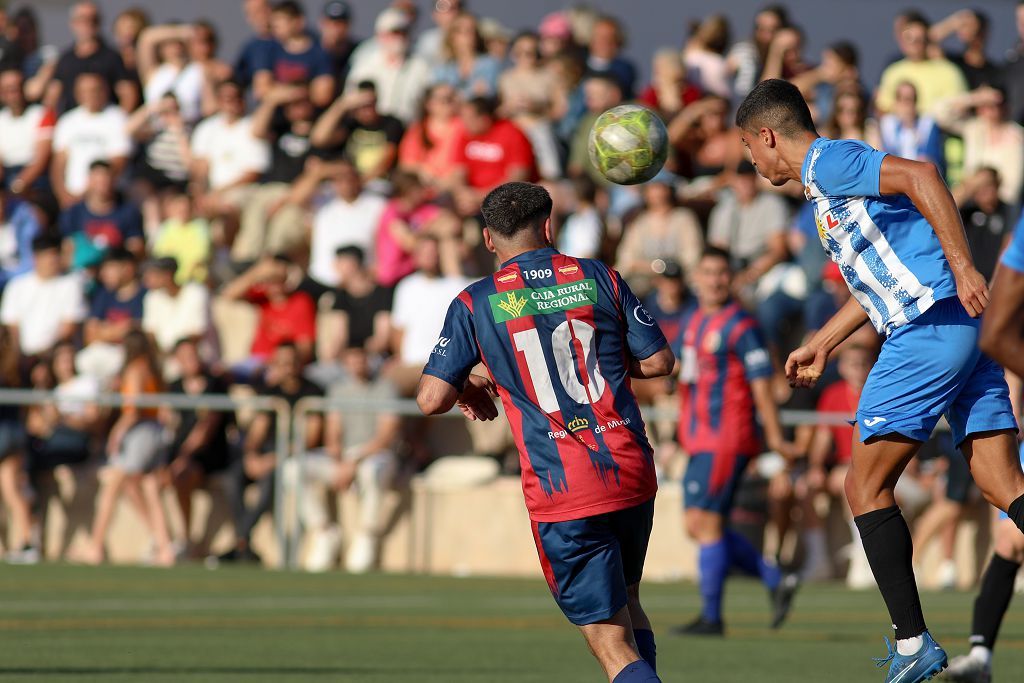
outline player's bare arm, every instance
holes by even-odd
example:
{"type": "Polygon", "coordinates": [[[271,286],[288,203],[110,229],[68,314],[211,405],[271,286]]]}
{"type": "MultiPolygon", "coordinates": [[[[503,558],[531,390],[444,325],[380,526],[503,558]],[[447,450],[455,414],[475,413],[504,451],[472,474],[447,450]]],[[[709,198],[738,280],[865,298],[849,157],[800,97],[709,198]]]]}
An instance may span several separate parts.
{"type": "Polygon", "coordinates": [[[1024,376],[1024,274],[1002,264],[997,270],[993,283],[992,300],[984,319],[979,343],[982,350],[993,359],[1018,376],[1024,376]]]}
{"type": "Polygon", "coordinates": [[[632,359],[630,365],[630,377],[637,379],[648,379],[668,376],[673,372],[676,362],[675,356],[670,347],[666,346],[643,360],[632,359]]]}
{"type": "Polygon", "coordinates": [[[750,381],[751,392],[764,434],[765,445],[771,450],[781,455],[788,461],[798,457],[796,445],[785,440],[779,415],[778,406],[772,394],[770,378],[762,377],[750,381]]]}
{"type": "Polygon", "coordinates": [[[906,194],[932,227],[936,234],[955,278],[959,297],[965,308],[972,317],[980,316],[989,303],[989,291],[985,280],[975,267],[959,212],[952,196],[936,167],[928,162],[920,162],[889,155],[882,161],[878,191],[884,195],[906,194]]]}
{"type": "Polygon", "coordinates": [[[496,418],[498,413],[494,400],[497,396],[496,389],[491,379],[471,373],[461,392],[455,387],[442,379],[429,375],[423,375],[418,386],[416,400],[421,411],[426,415],[435,415],[448,413],[456,404],[468,419],[488,421],[496,418]]]}
{"type": "Polygon", "coordinates": [[[868,320],[868,315],[861,305],[854,299],[850,299],[824,326],[814,334],[808,342],[790,354],[785,365],[785,371],[791,387],[812,388],[824,371],[829,356],[833,350],[868,320]]]}

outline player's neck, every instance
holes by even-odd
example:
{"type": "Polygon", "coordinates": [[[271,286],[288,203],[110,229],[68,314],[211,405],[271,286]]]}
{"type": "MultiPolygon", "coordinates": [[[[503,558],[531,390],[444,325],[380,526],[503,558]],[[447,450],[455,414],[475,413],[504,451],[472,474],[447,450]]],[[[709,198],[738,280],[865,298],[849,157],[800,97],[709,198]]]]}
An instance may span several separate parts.
{"type": "Polygon", "coordinates": [[[803,180],[802,175],[804,162],[811,146],[820,136],[815,132],[808,131],[788,139],[779,139],[782,146],[782,159],[785,166],[786,175],[789,179],[802,184],[803,180]]]}
{"type": "Polygon", "coordinates": [[[496,245],[495,253],[498,259],[499,263],[504,264],[521,255],[529,252],[552,247],[551,243],[533,243],[526,245],[517,244],[515,245],[506,245],[499,247],[496,245]]]}

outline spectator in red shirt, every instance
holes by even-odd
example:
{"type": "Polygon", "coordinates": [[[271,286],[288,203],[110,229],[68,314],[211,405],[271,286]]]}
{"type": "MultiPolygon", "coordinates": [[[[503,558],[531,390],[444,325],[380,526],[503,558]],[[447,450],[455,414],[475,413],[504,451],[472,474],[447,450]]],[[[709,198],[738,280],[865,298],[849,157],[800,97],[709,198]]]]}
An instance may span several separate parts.
{"type": "Polygon", "coordinates": [[[491,98],[475,97],[463,104],[461,110],[463,129],[454,146],[455,171],[453,175],[456,186],[455,196],[457,207],[462,215],[478,214],[480,203],[487,192],[501,184],[514,181],[537,181],[537,172],[531,143],[524,133],[511,121],[497,118],[495,102],[491,98]]]}
{"type": "Polygon", "coordinates": [[[222,296],[228,300],[247,301],[258,308],[258,319],[250,353],[252,358],[240,368],[245,373],[264,366],[278,346],[287,343],[294,345],[305,364],[313,356],[316,327],[316,309],[312,298],[304,292],[296,290],[301,278],[301,272],[291,267],[290,261],[281,255],[262,259],[240,276],[227,284],[222,291],[222,296]]]}

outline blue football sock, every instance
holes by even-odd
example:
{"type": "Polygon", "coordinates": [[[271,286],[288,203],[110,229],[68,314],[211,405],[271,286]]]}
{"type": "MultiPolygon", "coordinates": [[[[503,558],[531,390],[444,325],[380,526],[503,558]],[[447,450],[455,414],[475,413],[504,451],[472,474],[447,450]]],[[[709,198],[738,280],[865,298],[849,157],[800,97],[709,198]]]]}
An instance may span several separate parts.
{"type": "Polygon", "coordinates": [[[628,665],[617,674],[612,683],[661,683],[661,679],[657,675],[653,668],[645,660],[641,659],[634,662],[628,665]]]}
{"type": "Polygon", "coordinates": [[[727,545],[731,565],[736,567],[748,575],[759,577],[769,590],[774,590],[779,584],[781,580],[781,571],[776,565],[768,563],[761,554],[745,537],[730,529],[726,529],[724,538],[727,545]]]}
{"type": "Polygon", "coordinates": [[[703,604],[702,615],[708,621],[721,622],[721,608],[724,585],[729,567],[729,553],[727,545],[723,538],[713,544],[701,545],[699,551],[699,568],[700,574],[699,585],[703,604]]]}
{"type": "Polygon", "coordinates": [[[640,655],[650,666],[653,670],[657,671],[656,658],[656,648],[654,634],[652,630],[642,629],[633,631],[634,638],[640,655]]]}

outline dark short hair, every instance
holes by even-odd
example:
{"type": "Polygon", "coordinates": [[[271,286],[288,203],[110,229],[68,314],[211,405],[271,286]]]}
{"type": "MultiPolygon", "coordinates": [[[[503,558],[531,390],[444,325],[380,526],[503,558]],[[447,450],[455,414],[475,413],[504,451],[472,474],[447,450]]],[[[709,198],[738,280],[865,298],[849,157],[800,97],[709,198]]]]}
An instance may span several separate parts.
{"type": "Polygon", "coordinates": [[[90,163],[88,168],[90,172],[91,171],[97,169],[103,169],[108,171],[112,171],[112,165],[108,160],[104,159],[96,159],[90,163]]]}
{"type": "Polygon", "coordinates": [[[832,52],[845,64],[856,68],[859,64],[859,53],[855,45],[848,41],[842,40],[831,44],[828,49],[832,52]]]}
{"type": "Polygon", "coordinates": [[[361,267],[365,261],[365,253],[363,249],[355,245],[346,245],[338,248],[335,252],[335,258],[350,257],[356,260],[361,267]]]}
{"type": "Polygon", "coordinates": [[[553,205],[551,197],[547,190],[538,185],[524,182],[510,182],[501,185],[493,190],[484,198],[481,210],[488,228],[504,238],[512,238],[521,231],[540,227],[550,217],[553,205]]]}
{"type": "Polygon", "coordinates": [[[726,249],[717,246],[709,245],[704,247],[703,251],[701,253],[700,260],[707,258],[716,258],[725,260],[731,267],[732,261],[731,253],[726,249]]]}
{"type": "Polygon", "coordinates": [[[129,250],[122,246],[112,247],[108,250],[103,259],[103,262],[134,263],[136,260],[134,255],[129,250]]]}
{"type": "Polygon", "coordinates": [[[214,89],[217,94],[224,88],[229,87],[243,93],[245,92],[245,88],[240,81],[233,78],[228,78],[217,83],[214,89]]]}
{"type": "Polygon", "coordinates": [[[293,18],[298,18],[304,16],[303,8],[294,0],[281,0],[272,6],[272,13],[281,13],[293,18]]]}
{"type": "Polygon", "coordinates": [[[743,130],[755,130],[766,127],[788,136],[804,132],[816,133],[815,126],[807,104],[798,88],[791,83],[781,79],[768,79],[755,86],[742,102],[736,113],[736,125],[743,130]]]}
{"type": "Polygon", "coordinates": [[[37,253],[45,251],[61,249],[61,240],[59,236],[48,233],[37,235],[31,242],[31,249],[33,253],[37,253]]]}
{"type": "Polygon", "coordinates": [[[494,98],[485,96],[475,96],[466,101],[466,105],[473,109],[478,115],[485,116],[492,118],[496,117],[497,107],[497,103],[494,98]]]}
{"type": "Polygon", "coordinates": [[[356,86],[356,90],[361,91],[367,91],[375,93],[377,92],[377,88],[376,84],[373,80],[365,79],[358,82],[356,86]]]}

